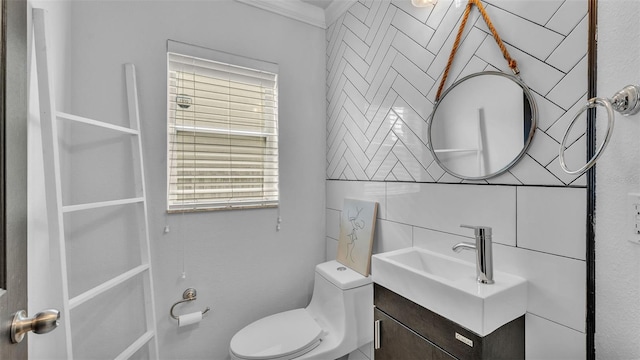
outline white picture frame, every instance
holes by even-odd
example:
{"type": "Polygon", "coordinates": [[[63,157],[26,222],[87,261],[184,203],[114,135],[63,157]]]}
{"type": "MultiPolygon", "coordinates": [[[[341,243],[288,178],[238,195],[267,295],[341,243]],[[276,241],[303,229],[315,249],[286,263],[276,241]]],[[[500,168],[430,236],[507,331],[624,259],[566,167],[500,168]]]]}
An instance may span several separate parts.
{"type": "Polygon", "coordinates": [[[373,243],[373,239],[378,206],[377,202],[373,202],[353,199],[344,199],[344,203],[340,223],[340,234],[338,244],[337,261],[344,265],[365,276],[369,276],[373,243]]]}

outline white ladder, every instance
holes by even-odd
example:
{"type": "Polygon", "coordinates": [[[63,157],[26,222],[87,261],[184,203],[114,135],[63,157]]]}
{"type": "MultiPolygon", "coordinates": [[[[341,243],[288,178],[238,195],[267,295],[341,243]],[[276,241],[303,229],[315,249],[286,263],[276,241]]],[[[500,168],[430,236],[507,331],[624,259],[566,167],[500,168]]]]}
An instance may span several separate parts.
{"type": "MultiPolygon", "coordinates": [[[[145,315],[144,333],[127,347],[119,352],[115,359],[128,359],[145,346],[150,358],[158,359],[158,350],[155,309],[150,252],[144,172],[135,71],[134,64],[125,64],[125,70],[130,128],[119,126],[56,111],[47,50],[47,42],[45,26],[45,10],[34,8],[33,15],[35,50],[38,78],[39,97],[44,161],[45,189],[51,248],[56,250],[60,267],[63,308],[61,321],[64,325],[67,359],[73,359],[74,352],[73,343],[82,339],[72,339],[72,328],[74,321],[72,311],[90,300],[105,296],[112,290],[133,279],[139,280],[137,284],[143,287],[145,315]],[[58,121],[66,121],[91,125],[112,132],[131,135],[135,185],[135,196],[130,198],[81,204],[63,205],[61,170],[58,137],[58,121]],[[74,297],[69,297],[69,280],[67,272],[67,258],[64,222],[66,214],[94,209],[126,205],[136,207],[139,221],[138,237],[140,249],[140,264],[133,268],[74,297]]],[[[109,309],[95,309],[109,316],[109,309]]],[[[130,326],[124,322],[123,326],[130,326]]]]}

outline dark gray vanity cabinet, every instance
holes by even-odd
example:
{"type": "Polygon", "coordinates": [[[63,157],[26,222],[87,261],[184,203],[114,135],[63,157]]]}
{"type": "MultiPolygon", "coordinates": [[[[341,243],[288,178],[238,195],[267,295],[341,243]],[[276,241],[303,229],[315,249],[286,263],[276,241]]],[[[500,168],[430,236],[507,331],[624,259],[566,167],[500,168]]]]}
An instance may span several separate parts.
{"type": "Polygon", "coordinates": [[[501,359],[508,360],[524,359],[525,355],[524,320],[524,315],[502,326],[487,336],[482,337],[451,321],[377,284],[374,284],[375,321],[379,321],[379,348],[375,349],[375,360],[401,360],[405,359],[420,360],[477,360],[486,359],[497,360],[501,359]]]}
{"type": "Polygon", "coordinates": [[[390,317],[380,310],[375,309],[374,317],[376,321],[380,321],[381,347],[375,350],[374,360],[408,359],[419,360],[454,360],[455,358],[402,324],[390,317]]]}

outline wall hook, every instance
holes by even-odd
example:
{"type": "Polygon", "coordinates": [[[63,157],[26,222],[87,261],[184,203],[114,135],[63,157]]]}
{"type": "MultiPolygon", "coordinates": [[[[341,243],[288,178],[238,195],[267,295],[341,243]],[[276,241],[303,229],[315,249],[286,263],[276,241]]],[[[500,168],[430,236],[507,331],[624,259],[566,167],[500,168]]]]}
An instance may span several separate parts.
{"type": "MultiPolygon", "coordinates": [[[[194,288],[187,288],[183,293],[183,300],[177,301],[179,302],[174,303],[170,309],[170,316],[174,319],[178,320],[178,316],[175,315],[173,311],[175,307],[179,304],[190,301],[196,300],[196,289],[194,288]]],[[[209,311],[211,307],[206,307],[206,308],[202,313],[203,315],[209,311]]]]}

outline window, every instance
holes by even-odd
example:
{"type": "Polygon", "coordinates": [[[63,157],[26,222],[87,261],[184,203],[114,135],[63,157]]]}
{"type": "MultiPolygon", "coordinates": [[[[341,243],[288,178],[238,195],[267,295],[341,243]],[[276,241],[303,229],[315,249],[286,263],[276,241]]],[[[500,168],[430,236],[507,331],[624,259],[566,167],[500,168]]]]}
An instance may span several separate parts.
{"type": "Polygon", "coordinates": [[[212,57],[238,61],[234,64],[170,51],[172,47],[184,47],[185,44],[169,42],[168,60],[168,211],[179,211],[269,207],[278,206],[278,152],[277,71],[264,70],[275,65],[213,51],[189,46],[212,57]],[[245,65],[259,65],[257,69],[245,65]]]}

